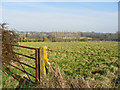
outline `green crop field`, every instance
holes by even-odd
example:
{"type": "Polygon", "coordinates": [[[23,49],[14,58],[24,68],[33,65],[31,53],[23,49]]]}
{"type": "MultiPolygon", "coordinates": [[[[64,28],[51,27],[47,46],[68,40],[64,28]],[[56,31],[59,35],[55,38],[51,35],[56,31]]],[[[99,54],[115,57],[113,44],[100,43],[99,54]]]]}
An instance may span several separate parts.
{"type": "MultiPolygon", "coordinates": [[[[42,46],[47,46],[48,50],[48,57],[52,65],[56,64],[59,65],[61,72],[65,75],[66,79],[68,77],[76,78],[74,77],[82,77],[86,80],[87,80],[91,87],[116,87],[117,84],[119,80],[118,77],[118,42],[19,42],[20,45],[32,47],[36,47],[38,48],[42,46]]],[[[34,57],[34,50],[32,50],[32,51],[20,48],[16,48],[18,49],[16,51],[21,53],[24,54],[29,55],[34,57]]],[[[6,87],[11,87],[11,86],[6,84],[9,82],[5,82],[4,78],[10,78],[10,75],[9,77],[3,76],[3,86],[6,87]]],[[[29,61],[25,58],[23,58],[23,60],[33,66],[35,66],[33,60],[29,61]]],[[[15,72],[20,75],[23,75],[20,71],[14,70],[11,71],[15,72]]],[[[25,69],[34,74],[32,70],[26,67],[27,68],[25,69]]],[[[18,81],[11,81],[16,83],[13,84],[17,84],[17,82],[18,81]]],[[[12,86],[14,87],[16,86],[14,85],[12,86]]]]}

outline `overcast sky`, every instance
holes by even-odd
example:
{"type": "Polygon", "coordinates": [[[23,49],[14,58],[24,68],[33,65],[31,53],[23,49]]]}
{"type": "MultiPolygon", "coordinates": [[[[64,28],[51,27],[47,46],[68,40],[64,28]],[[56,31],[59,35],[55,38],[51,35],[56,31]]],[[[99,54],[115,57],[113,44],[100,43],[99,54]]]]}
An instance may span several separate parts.
{"type": "Polygon", "coordinates": [[[115,32],[118,30],[118,3],[116,2],[3,2],[2,5],[2,21],[5,22],[9,23],[9,27],[20,31],[45,31],[49,32],[54,31],[69,31],[76,32],[80,31],[85,32],[92,32],[90,31],[99,32],[104,32],[102,33],[110,32],[114,33],[115,32]]]}

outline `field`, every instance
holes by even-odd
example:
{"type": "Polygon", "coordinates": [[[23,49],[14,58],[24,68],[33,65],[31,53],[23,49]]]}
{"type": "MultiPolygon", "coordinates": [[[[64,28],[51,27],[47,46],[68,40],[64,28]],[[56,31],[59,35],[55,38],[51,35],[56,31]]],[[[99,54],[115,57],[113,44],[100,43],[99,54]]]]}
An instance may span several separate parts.
{"type": "MultiPolygon", "coordinates": [[[[50,61],[53,66],[53,68],[55,64],[59,65],[61,71],[65,76],[65,78],[71,77],[74,78],[79,77],[83,77],[91,87],[117,87],[118,81],[118,42],[19,42],[20,45],[32,47],[36,47],[38,48],[42,46],[47,46],[48,50],[48,57],[50,61]]],[[[9,75],[3,75],[3,87],[14,87],[18,86],[18,82],[15,80],[11,79],[11,76],[9,75]],[[8,85],[8,81],[10,84],[10,82],[13,83],[8,85]]],[[[32,51],[20,48],[15,51],[32,56],[34,56],[34,51],[32,51]]],[[[20,71],[15,70],[12,68],[11,68],[13,72],[14,72],[20,75],[20,76],[23,75],[20,71]]],[[[28,60],[27,60],[24,61],[35,67],[33,59],[30,63],[28,60]]],[[[29,70],[29,72],[33,73],[33,70],[30,69],[26,67],[26,70],[29,70]]],[[[23,59],[25,59],[24,57],[23,59]]]]}

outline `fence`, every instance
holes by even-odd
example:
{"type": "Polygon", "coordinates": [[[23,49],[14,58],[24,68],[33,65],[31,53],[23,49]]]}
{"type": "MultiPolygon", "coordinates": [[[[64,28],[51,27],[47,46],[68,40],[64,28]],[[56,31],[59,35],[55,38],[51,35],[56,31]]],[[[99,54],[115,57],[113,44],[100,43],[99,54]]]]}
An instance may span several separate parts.
{"type": "MultiPolygon", "coordinates": [[[[35,50],[35,58],[34,57],[28,56],[28,55],[20,54],[21,53],[13,52],[14,54],[20,55],[28,58],[30,58],[35,60],[35,67],[33,67],[25,63],[21,62],[21,61],[16,61],[16,60],[13,60],[17,62],[20,63],[23,69],[23,70],[9,63],[9,65],[27,74],[28,78],[24,77],[25,79],[27,79],[28,81],[31,81],[32,83],[39,84],[39,81],[40,81],[40,51],[39,48],[27,47],[28,46],[14,45],[14,44],[7,44],[12,46],[15,46],[15,47],[27,48],[27,49],[35,50]],[[35,69],[36,74],[35,74],[36,76],[33,75],[29,73],[27,71],[25,71],[24,67],[22,66],[22,63],[23,65],[27,66],[33,69],[35,69]],[[29,76],[31,76],[34,77],[36,81],[35,82],[31,80],[29,76]],[[29,78],[29,79],[28,79],[29,78]]],[[[7,71],[5,69],[2,68],[2,70],[14,77],[14,78],[18,80],[21,80],[12,74],[13,74],[7,71]]]]}

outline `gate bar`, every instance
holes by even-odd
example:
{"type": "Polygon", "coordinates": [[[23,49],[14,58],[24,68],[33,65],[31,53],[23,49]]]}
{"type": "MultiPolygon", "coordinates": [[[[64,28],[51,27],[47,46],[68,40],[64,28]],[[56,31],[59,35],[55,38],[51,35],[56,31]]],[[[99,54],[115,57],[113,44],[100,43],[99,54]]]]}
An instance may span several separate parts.
{"type": "Polygon", "coordinates": [[[11,44],[7,44],[10,45],[20,47],[31,49],[36,50],[37,48],[30,47],[18,45],[11,44]]]}
{"type": "Polygon", "coordinates": [[[39,78],[39,82],[40,80],[40,49],[38,49],[38,72],[39,72],[38,74],[39,78]]]}
{"type": "Polygon", "coordinates": [[[9,63],[8,64],[21,71],[26,73],[35,78],[36,78],[36,77],[29,73],[25,71],[24,71],[21,69],[9,63]]]}
{"type": "Polygon", "coordinates": [[[38,86],[39,82],[39,70],[38,67],[39,69],[38,64],[39,63],[38,56],[39,58],[38,51],[40,50],[36,49],[35,53],[36,61],[36,83],[38,86]]]}
{"type": "Polygon", "coordinates": [[[25,76],[23,77],[34,84],[36,84],[36,83],[30,80],[26,77],[25,76]]]}
{"type": "Polygon", "coordinates": [[[27,57],[28,58],[35,59],[35,58],[30,56],[21,54],[16,52],[12,52],[15,54],[16,54],[27,57]]]}
{"type": "Polygon", "coordinates": [[[2,68],[0,68],[2,70],[9,74],[13,77],[19,81],[21,80],[14,75],[2,68]]]}
{"type": "Polygon", "coordinates": [[[36,68],[24,63],[16,60],[12,60],[18,62],[22,64],[32,68],[35,69],[36,69],[36,68]]]}

